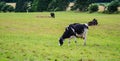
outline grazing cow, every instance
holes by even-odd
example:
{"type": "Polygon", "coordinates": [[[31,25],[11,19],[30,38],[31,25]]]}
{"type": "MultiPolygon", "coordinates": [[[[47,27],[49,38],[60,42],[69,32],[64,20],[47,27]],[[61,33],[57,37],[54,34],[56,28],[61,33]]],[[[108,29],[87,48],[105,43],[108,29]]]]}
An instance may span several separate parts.
{"type": "Polygon", "coordinates": [[[53,18],[55,18],[55,14],[53,13],[54,12],[50,13],[50,16],[53,18]]]}
{"type": "Polygon", "coordinates": [[[98,21],[95,19],[91,20],[93,21],[88,22],[88,24],[89,26],[98,25],[98,21]]]}
{"type": "MultiPolygon", "coordinates": [[[[84,39],[84,45],[86,45],[86,38],[88,27],[88,25],[86,24],[72,23],[74,24],[71,24],[66,28],[64,33],[63,34],[60,38],[59,41],[59,45],[62,46],[64,42],[65,39],[69,38],[69,39],[73,37],[76,39],[77,38],[81,38],[84,39]]],[[[70,39],[68,44],[69,46],[70,43],[70,39]]],[[[77,41],[75,39],[75,43],[77,43],[77,41]]]]}

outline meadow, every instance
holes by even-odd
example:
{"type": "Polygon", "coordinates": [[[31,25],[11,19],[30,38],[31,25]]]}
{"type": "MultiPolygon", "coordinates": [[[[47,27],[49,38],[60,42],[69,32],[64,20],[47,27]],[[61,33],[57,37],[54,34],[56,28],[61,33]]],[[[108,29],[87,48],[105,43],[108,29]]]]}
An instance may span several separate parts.
{"type": "Polygon", "coordinates": [[[96,13],[88,14],[90,13],[72,12],[55,12],[56,16],[56,18],[49,18],[49,12],[37,12],[35,13],[0,13],[0,61],[120,61],[120,14],[106,14],[96,13]],[[71,43],[69,47],[68,44],[68,40],[66,39],[63,46],[59,46],[58,43],[58,41],[60,37],[63,33],[65,29],[69,24],[74,23],[86,23],[90,21],[95,18],[98,20],[99,24],[96,26],[90,26],[89,29],[87,37],[87,45],[85,46],[83,46],[83,40],[81,39],[77,39],[78,43],[78,47],[74,42],[74,39],[71,40],[71,43]]]}

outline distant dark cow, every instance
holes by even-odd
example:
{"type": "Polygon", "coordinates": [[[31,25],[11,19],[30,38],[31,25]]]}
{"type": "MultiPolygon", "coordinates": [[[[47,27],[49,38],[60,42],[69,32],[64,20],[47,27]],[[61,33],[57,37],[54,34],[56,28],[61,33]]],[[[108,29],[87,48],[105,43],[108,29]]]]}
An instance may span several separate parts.
{"type": "Polygon", "coordinates": [[[55,14],[54,13],[50,13],[50,16],[53,18],[55,18],[55,14]]]}
{"type": "Polygon", "coordinates": [[[88,22],[88,24],[89,26],[98,25],[98,21],[95,19],[91,20],[93,21],[88,22]]]}
{"type": "MultiPolygon", "coordinates": [[[[68,38],[71,39],[73,37],[76,39],[76,38],[80,38],[84,39],[84,45],[86,45],[86,37],[88,29],[88,25],[86,24],[72,23],[74,24],[71,24],[67,27],[66,27],[65,31],[61,37],[60,37],[59,41],[59,45],[62,46],[64,42],[64,40],[68,38]]],[[[77,43],[77,41],[75,39],[75,43],[77,43]]],[[[70,39],[69,42],[68,44],[70,44],[70,39]]]]}

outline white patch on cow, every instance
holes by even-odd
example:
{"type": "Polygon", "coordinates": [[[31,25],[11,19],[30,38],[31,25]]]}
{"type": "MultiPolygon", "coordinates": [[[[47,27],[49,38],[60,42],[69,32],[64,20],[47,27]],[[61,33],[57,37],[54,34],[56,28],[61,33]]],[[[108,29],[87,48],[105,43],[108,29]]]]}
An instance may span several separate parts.
{"type": "Polygon", "coordinates": [[[85,25],[88,26],[87,22],[85,25]]]}
{"type": "Polygon", "coordinates": [[[70,36],[69,40],[70,39],[71,39],[75,37],[76,36],[70,36]]]}
{"type": "Polygon", "coordinates": [[[71,26],[72,31],[75,33],[75,31],[71,26]]]}
{"type": "Polygon", "coordinates": [[[57,44],[60,46],[60,43],[57,44]]]}
{"type": "Polygon", "coordinates": [[[84,37],[83,36],[83,34],[77,34],[76,32],[76,36],[80,38],[84,37]]]}

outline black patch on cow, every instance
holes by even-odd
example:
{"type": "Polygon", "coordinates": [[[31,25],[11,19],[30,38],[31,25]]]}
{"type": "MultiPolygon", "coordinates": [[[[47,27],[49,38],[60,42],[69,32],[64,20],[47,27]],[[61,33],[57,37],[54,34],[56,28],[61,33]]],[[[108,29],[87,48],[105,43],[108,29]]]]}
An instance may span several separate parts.
{"type": "Polygon", "coordinates": [[[93,19],[92,21],[88,22],[88,25],[91,26],[98,25],[98,23],[97,19],[93,19]]]}

